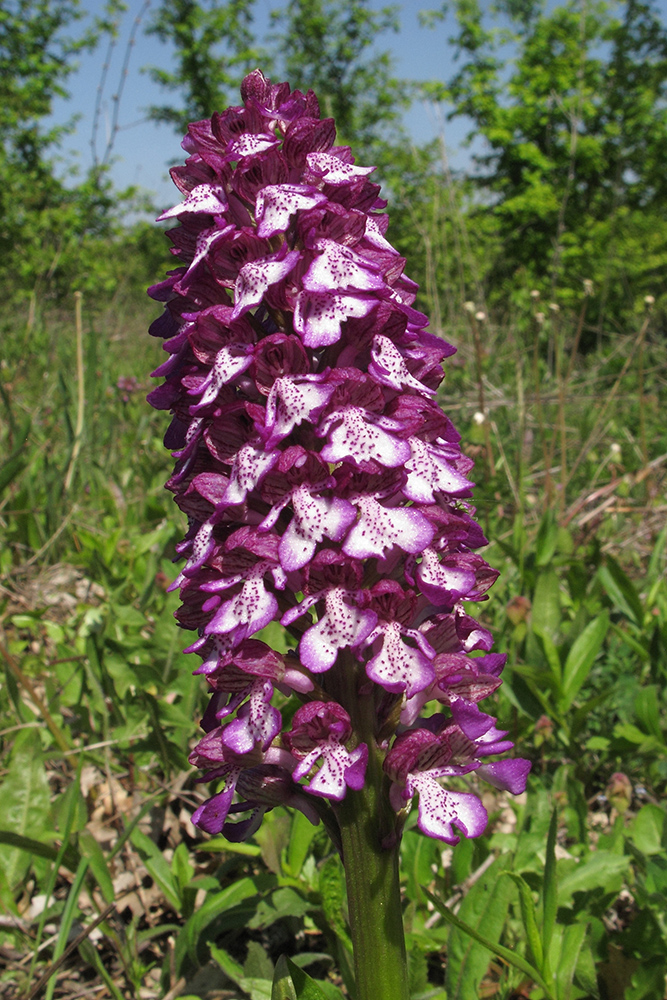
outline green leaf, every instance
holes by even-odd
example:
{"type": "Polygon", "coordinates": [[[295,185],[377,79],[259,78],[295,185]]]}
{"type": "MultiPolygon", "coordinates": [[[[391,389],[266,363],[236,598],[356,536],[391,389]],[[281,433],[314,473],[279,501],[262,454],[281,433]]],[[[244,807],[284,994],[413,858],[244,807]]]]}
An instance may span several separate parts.
{"type": "Polygon", "coordinates": [[[343,867],[337,855],[330,855],[323,864],[320,873],[319,886],[325,918],[336,935],[351,954],[352,950],[352,943],[348,930],[347,921],[344,914],[346,898],[346,893],[343,867]]]}
{"type": "MultiPolygon", "coordinates": [[[[32,728],[19,731],[12,752],[7,776],[0,787],[0,801],[2,805],[2,824],[5,831],[23,838],[37,839],[50,828],[49,818],[50,793],[42,756],[39,734],[32,728]]],[[[10,847],[6,837],[0,851],[0,863],[8,884],[12,888],[17,887],[30,865],[30,854],[18,845],[10,847]]]]}
{"type": "Polygon", "coordinates": [[[217,852],[234,853],[250,857],[259,857],[261,854],[261,847],[250,843],[234,843],[228,840],[223,835],[219,835],[208,840],[204,841],[203,845],[206,851],[217,852]]]}
{"type": "Polygon", "coordinates": [[[536,967],[541,970],[543,963],[543,953],[542,942],[537,925],[536,910],[532,895],[531,889],[521,875],[509,871],[505,873],[515,882],[519,890],[519,898],[523,925],[529,947],[536,967]]]}
{"type": "Polygon", "coordinates": [[[162,852],[152,840],[136,826],[130,835],[130,840],[139,853],[149,873],[159,887],[168,903],[176,913],[180,912],[181,901],[179,887],[162,852]]]}
{"type": "MultiPolygon", "coordinates": [[[[407,877],[406,894],[409,899],[419,904],[423,904],[424,900],[422,886],[427,885],[433,881],[433,873],[431,865],[438,861],[438,843],[431,838],[426,836],[415,830],[409,830],[404,833],[401,845],[401,873],[407,877]]],[[[466,851],[465,845],[472,847],[472,842],[462,839],[454,852],[454,861],[459,861],[458,855],[466,851]]],[[[455,876],[457,883],[464,880],[469,872],[461,877],[455,876]]]]}
{"type": "MultiPolygon", "coordinates": [[[[553,995],[548,989],[538,970],[519,955],[484,936],[474,927],[468,924],[455,914],[437,897],[426,888],[426,894],[447,922],[451,924],[464,935],[470,937],[485,949],[501,958],[521,971],[544,989],[549,1000],[554,1000],[553,995]]],[[[473,1000],[479,1000],[479,994],[473,991],[470,983],[464,982],[463,987],[466,992],[451,992],[451,988],[446,989],[448,1000],[454,1000],[458,997],[469,997],[473,1000]]]]}
{"type": "Polygon", "coordinates": [[[562,710],[567,711],[587,678],[594,661],[600,650],[609,628],[609,617],[607,613],[603,613],[587,625],[574,642],[567,657],[563,671],[563,681],[562,710]]]}
{"type": "Polygon", "coordinates": [[[562,906],[567,904],[574,893],[583,891],[600,890],[611,891],[621,887],[623,876],[628,868],[630,859],[607,850],[597,850],[591,854],[587,860],[577,864],[560,878],[558,888],[558,904],[562,906]]]}
{"type": "Polygon", "coordinates": [[[642,628],[644,615],[643,606],[636,589],[624,571],[612,556],[606,555],[606,565],[601,567],[598,572],[599,577],[612,602],[630,618],[638,628],[642,628]]]}
{"type": "Polygon", "coordinates": [[[665,849],[665,841],[667,837],[667,816],[662,808],[654,804],[647,804],[642,807],[634,818],[628,830],[628,837],[638,849],[646,855],[660,854],[665,849]]]}
{"type": "Polygon", "coordinates": [[[256,913],[247,924],[249,929],[265,929],[281,918],[290,917],[301,917],[314,908],[302,895],[294,889],[289,887],[277,888],[267,899],[261,900],[258,904],[256,913]]]}
{"type": "Polygon", "coordinates": [[[538,577],[533,597],[531,617],[532,629],[537,635],[547,635],[553,644],[557,644],[560,636],[561,609],[560,602],[560,584],[554,569],[542,571],[538,577]]]}
{"type": "Polygon", "coordinates": [[[555,924],[557,908],[557,893],[556,870],[555,848],[558,825],[557,809],[553,808],[547,839],[545,863],[541,894],[542,910],[542,951],[544,958],[548,955],[555,924]]]}
{"type": "Polygon", "coordinates": [[[295,810],[293,814],[289,843],[287,849],[287,867],[294,878],[299,878],[311,844],[317,829],[299,810],[295,810]]]}
{"type": "Polygon", "coordinates": [[[224,950],[212,944],[210,948],[211,956],[230,979],[254,1000],[272,1000],[272,988],[270,979],[247,976],[243,967],[238,963],[224,950]]]}
{"type": "Polygon", "coordinates": [[[554,514],[549,510],[543,516],[539,526],[535,544],[535,562],[538,567],[546,567],[553,557],[557,547],[559,530],[554,514]]]}
{"type": "Polygon", "coordinates": [[[222,930],[245,926],[256,910],[263,892],[275,886],[275,877],[268,875],[240,878],[229,886],[209,895],[204,902],[185,923],[176,941],[174,952],[176,971],[180,974],[186,960],[196,967],[200,964],[200,954],[209,934],[222,930]]]}
{"type": "Polygon", "coordinates": [[[287,957],[282,955],[276,964],[270,1000],[329,1000],[331,993],[325,993],[318,982],[312,978],[287,957]]]}
{"type": "Polygon", "coordinates": [[[664,739],[660,719],[660,708],[661,702],[659,689],[657,685],[648,685],[637,692],[634,705],[635,714],[642,728],[657,739],[664,743],[664,739]]]}
{"type": "MultiPolygon", "coordinates": [[[[488,868],[463,899],[454,928],[450,933],[448,943],[448,959],[446,973],[446,989],[449,1000],[478,1000],[479,985],[488,968],[491,955],[495,950],[506,920],[509,904],[517,891],[511,881],[500,877],[507,861],[498,859],[488,868]],[[482,939],[481,928],[485,934],[482,939]]],[[[450,911],[441,903],[440,912],[449,919],[450,911]]],[[[434,895],[424,888],[424,892],[434,902],[434,895]]]]}
{"type": "Polygon", "coordinates": [[[666,969],[667,964],[663,955],[643,962],[636,971],[632,974],[630,987],[626,989],[623,1000],[653,1000],[664,995],[664,989],[666,969]]]}
{"type": "MultiPolygon", "coordinates": [[[[0,843],[25,851],[33,855],[55,862],[59,853],[58,849],[49,844],[16,834],[10,831],[0,830],[0,843]]],[[[63,862],[71,871],[75,871],[80,859],[78,852],[68,845],[64,853],[63,862]]]]}
{"type": "MultiPolygon", "coordinates": [[[[65,951],[78,907],[79,896],[84,884],[85,877],[89,867],[89,860],[82,858],[75,873],[59,923],[58,935],[53,954],[54,963],[65,951]]],[[[52,1000],[57,980],[55,976],[49,980],[44,1000],[52,1000]]]]}
{"type": "Polygon", "coordinates": [[[172,873],[181,893],[190,882],[195,872],[194,866],[190,863],[188,850],[186,844],[181,842],[176,848],[172,859],[171,868],[172,873]]]}
{"type": "Polygon", "coordinates": [[[586,936],[587,923],[576,923],[560,928],[561,932],[560,953],[557,961],[553,963],[555,981],[558,1000],[571,1000],[574,977],[581,949],[586,936]]]}
{"type": "Polygon", "coordinates": [[[114,901],[115,897],[112,881],[103,852],[92,834],[87,830],[82,830],[78,836],[78,844],[81,856],[87,860],[105,901],[108,904],[114,901]]]}

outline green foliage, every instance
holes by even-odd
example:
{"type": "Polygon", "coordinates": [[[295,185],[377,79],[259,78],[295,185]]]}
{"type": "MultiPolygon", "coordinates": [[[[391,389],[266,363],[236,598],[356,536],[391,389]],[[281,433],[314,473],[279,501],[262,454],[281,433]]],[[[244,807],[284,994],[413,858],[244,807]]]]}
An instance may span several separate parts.
{"type": "Polygon", "coordinates": [[[254,0],[234,0],[222,4],[215,0],[206,0],[203,4],[195,0],[172,0],[158,7],[147,31],[174,48],[176,68],[171,71],[162,67],[150,67],[148,72],[152,78],[167,89],[181,94],[181,103],[150,108],[153,119],[173,124],[179,133],[185,132],[189,122],[211,117],[214,111],[222,111],[228,104],[237,102],[239,85],[244,76],[258,64],[266,65],[266,56],[256,47],[251,29],[254,0]]]}
{"type": "Polygon", "coordinates": [[[289,79],[291,87],[303,90],[313,89],[319,98],[321,115],[334,118],[337,129],[337,142],[352,146],[358,162],[384,163],[392,158],[394,142],[389,150],[382,144],[398,130],[401,112],[407,102],[406,84],[393,76],[391,55],[386,51],[377,54],[372,51],[379,37],[398,28],[396,7],[371,8],[368,0],[290,0],[286,7],[273,13],[273,24],[282,29],[276,40],[280,78],[289,79]]]}
{"type": "Polygon", "coordinates": [[[427,93],[454,106],[451,116],[464,115],[473,121],[469,139],[484,139],[484,151],[473,154],[479,169],[469,182],[484,196],[469,212],[469,223],[497,242],[497,251],[489,262],[487,279],[498,301],[507,302],[517,281],[524,287],[537,287],[553,298],[558,289],[568,304],[584,278],[593,281],[599,315],[631,310],[641,295],[663,292],[661,271],[664,266],[664,178],[658,166],[667,141],[667,122],[664,99],[667,82],[667,33],[652,2],[627,1],[618,12],[613,4],[572,2],[552,8],[539,3],[483,5],[473,0],[459,0],[453,5],[458,29],[450,40],[462,61],[457,71],[448,81],[427,86],[427,93]]]}
{"type": "MultiPolygon", "coordinates": [[[[417,149],[395,142],[405,90],[371,42],[393,27],[393,10],[329,2],[295,3],[277,13],[272,51],[276,77],[316,91],[361,159],[378,157],[391,202],[391,237],[407,258],[436,331],[461,347],[448,366],[443,398],[476,462],[477,502],[500,580],[474,614],[492,629],[509,659],[494,710],[533,769],[526,799],[488,793],[489,828],[484,837],[448,848],[421,835],[409,815],[402,843],[401,875],[412,1000],[521,995],[542,998],[654,1000],[663,994],[667,964],[667,595],[663,493],[667,433],[659,402],[665,383],[659,309],[637,318],[631,310],[646,290],[656,295],[663,256],[665,31],[648,3],[624,2],[617,17],[605,4],[545,8],[531,1],[502,3],[497,31],[489,5],[457,4],[460,70],[435,97],[455,96],[488,144],[476,193],[448,170],[444,145],[417,149]],[[534,285],[560,302],[559,313],[528,292],[534,285]],[[595,282],[592,298],[576,292],[583,276],[595,282]],[[487,302],[506,312],[498,325],[487,302]],[[473,319],[482,344],[476,356],[473,319]]],[[[43,127],[54,97],[66,91],[75,55],[95,37],[76,33],[76,4],[24,0],[0,11],[3,214],[0,283],[7,301],[30,300],[26,323],[3,320],[0,458],[0,752],[0,946],[10,958],[0,974],[3,997],[43,990],[47,1000],[66,995],[70,969],[103,1000],[202,996],[210,988],[255,1000],[337,1000],[355,994],[344,870],[323,829],[278,807],[247,844],[200,839],[187,820],[201,798],[187,761],[205,701],[173,620],[177,597],[166,592],[181,520],[164,491],[163,416],[145,408],[146,373],[162,359],[143,331],[151,318],[142,287],[163,275],[166,240],[150,226],[121,227],[105,174],[58,181],[53,158],[59,136],[43,127]],[[83,290],[83,430],[78,437],[77,332],[71,292],[83,290]]],[[[225,105],[258,55],[250,3],[191,5],[158,9],[154,31],[175,46],[176,60],[162,81],[185,99],[162,117],[177,124],[225,105]]],[[[277,626],[266,640],[288,648],[277,626]]]]}

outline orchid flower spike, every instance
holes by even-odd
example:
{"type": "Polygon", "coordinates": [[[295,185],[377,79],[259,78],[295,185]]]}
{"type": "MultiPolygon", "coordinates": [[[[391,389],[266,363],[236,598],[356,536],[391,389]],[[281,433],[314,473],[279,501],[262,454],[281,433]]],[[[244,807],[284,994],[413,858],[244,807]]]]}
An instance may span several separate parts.
{"type": "Polygon", "coordinates": [[[414,307],[417,286],[404,275],[404,261],[386,238],[388,219],[372,167],[358,166],[348,147],[337,145],[334,120],[321,118],[315,95],[272,84],[257,69],[242,82],[242,104],[190,125],[183,144],[188,160],[170,171],[182,200],[159,218],[178,222],[169,234],[177,267],[149,293],[166,307],[150,332],[163,339],[168,358],[153,374],[165,380],[148,396],[152,405],[174,415],[165,439],[177,462],[168,484],[190,527],[178,550],[181,560],[179,625],[198,634],[190,650],[199,654],[212,699],[202,723],[206,732],[190,759],[217,787],[193,818],[204,830],[236,840],[253,834],[266,811],[283,802],[334,830],[339,803],[364,787],[373,757],[390,802],[394,843],[412,798],[418,796],[418,825],[424,833],[450,843],[483,832],[487,816],[476,791],[479,778],[516,794],[524,789],[529,766],[525,760],[498,760],[512,745],[477,704],[499,686],[504,657],[490,652],[492,636],[464,611],[466,600],[482,601],[497,575],[476,551],[486,543],[470,505],[472,461],[461,452],[459,435],[435,399],[452,346],[426,331],[427,317],[414,307]],[[269,648],[262,630],[280,621],[291,638],[287,654],[269,648]]]}

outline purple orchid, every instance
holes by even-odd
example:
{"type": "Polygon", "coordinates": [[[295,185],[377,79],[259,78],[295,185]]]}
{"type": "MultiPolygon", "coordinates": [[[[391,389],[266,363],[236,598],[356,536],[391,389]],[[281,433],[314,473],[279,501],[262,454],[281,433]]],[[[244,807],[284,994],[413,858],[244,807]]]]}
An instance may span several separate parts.
{"type": "Polygon", "coordinates": [[[477,704],[498,688],[504,657],[491,653],[492,636],[464,611],[463,601],[483,599],[497,575],[475,551],[486,543],[469,504],[471,461],[460,450],[459,436],[434,399],[443,376],[441,363],[455,348],[424,330],[428,319],[413,307],[417,286],[403,274],[404,262],[386,238],[388,220],[370,167],[357,166],[348,147],[336,146],[334,122],[320,118],[316,97],[270,83],[256,70],[242,83],[243,104],[191,125],[183,145],[189,159],[171,172],[183,199],[160,217],[179,221],[170,234],[177,268],[149,293],[166,307],[150,332],[164,339],[169,358],[153,373],[166,381],[150,394],[151,404],[174,414],[165,439],[177,462],[168,486],[190,523],[178,553],[185,563],[175,584],[181,591],[180,625],[199,633],[190,650],[199,653],[212,698],[201,724],[206,732],[190,759],[219,790],[195,812],[194,823],[237,840],[254,833],[266,811],[279,803],[293,805],[334,832],[342,803],[365,787],[370,770],[391,788],[395,842],[411,798],[418,795],[418,823],[423,832],[449,843],[483,832],[487,815],[475,791],[458,788],[473,777],[514,793],[524,790],[529,764],[521,760],[493,760],[513,746],[477,704]],[[280,655],[261,641],[264,627],[279,620],[291,635],[296,649],[280,655]],[[427,704],[439,703],[441,713],[423,721],[419,716],[427,704]],[[285,731],[281,706],[292,722],[285,731]],[[235,824],[228,817],[250,813],[235,824]]]}

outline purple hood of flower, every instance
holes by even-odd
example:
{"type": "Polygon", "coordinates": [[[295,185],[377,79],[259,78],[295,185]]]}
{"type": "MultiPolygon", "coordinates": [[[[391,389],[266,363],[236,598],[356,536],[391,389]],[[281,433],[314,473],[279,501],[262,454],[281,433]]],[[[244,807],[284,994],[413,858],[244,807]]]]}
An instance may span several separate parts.
{"type": "Polygon", "coordinates": [[[166,307],[150,332],[164,339],[168,358],[153,375],[165,378],[148,400],[174,415],[165,439],[177,462],[168,486],[190,522],[181,546],[179,624],[199,633],[191,649],[198,652],[213,696],[203,721],[207,734],[191,756],[205,777],[223,782],[221,790],[198,809],[194,820],[205,829],[239,837],[253,832],[267,808],[286,800],[310,816],[363,786],[369,750],[383,752],[397,812],[417,793],[421,830],[449,842],[481,832],[487,820],[474,794],[444,790],[437,779],[472,773],[513,792],[523,790],[529,766],[519,761],[481,764],[480,756],[503,753],[510,745],[476,704],[498,686],[503,657],[470,655],[491,648],[491,637],[463,609],[462,601],[482,599],[497,575],[474,550],[486,543],[469,504],[471,460],[461,453],[459,436],[434,399],[452,346],[426,332],[427,318],[414,308],[416,285],[404,275],[404,261],[386,239],[388,219],[370,168],[356,165],[349,147],[336,146],[334,121],[320,118],[316,97],[270,83],[256,70],[242,83],[243,104],[190,126],[183,144],[189,159],[171,172],[183,200],[160,217],[179,221],[169,233],[178,267],[149,293],[166,307]],[[378,720],[372,748],[354,734],[355,703],[359,697],[374,697],[378,720]],[[295,638],[296,649],[285,656],[268,649],[257,633],[279,620],[295,638]],[[436,725],[419,723],[420,710],[435,699],[445,708],[436,725]],[[276,690],[295,701],[287,732],[276,703],[276,690]],[[228,815],[250,810],[251,818],[230,828],[228,815]]]}

